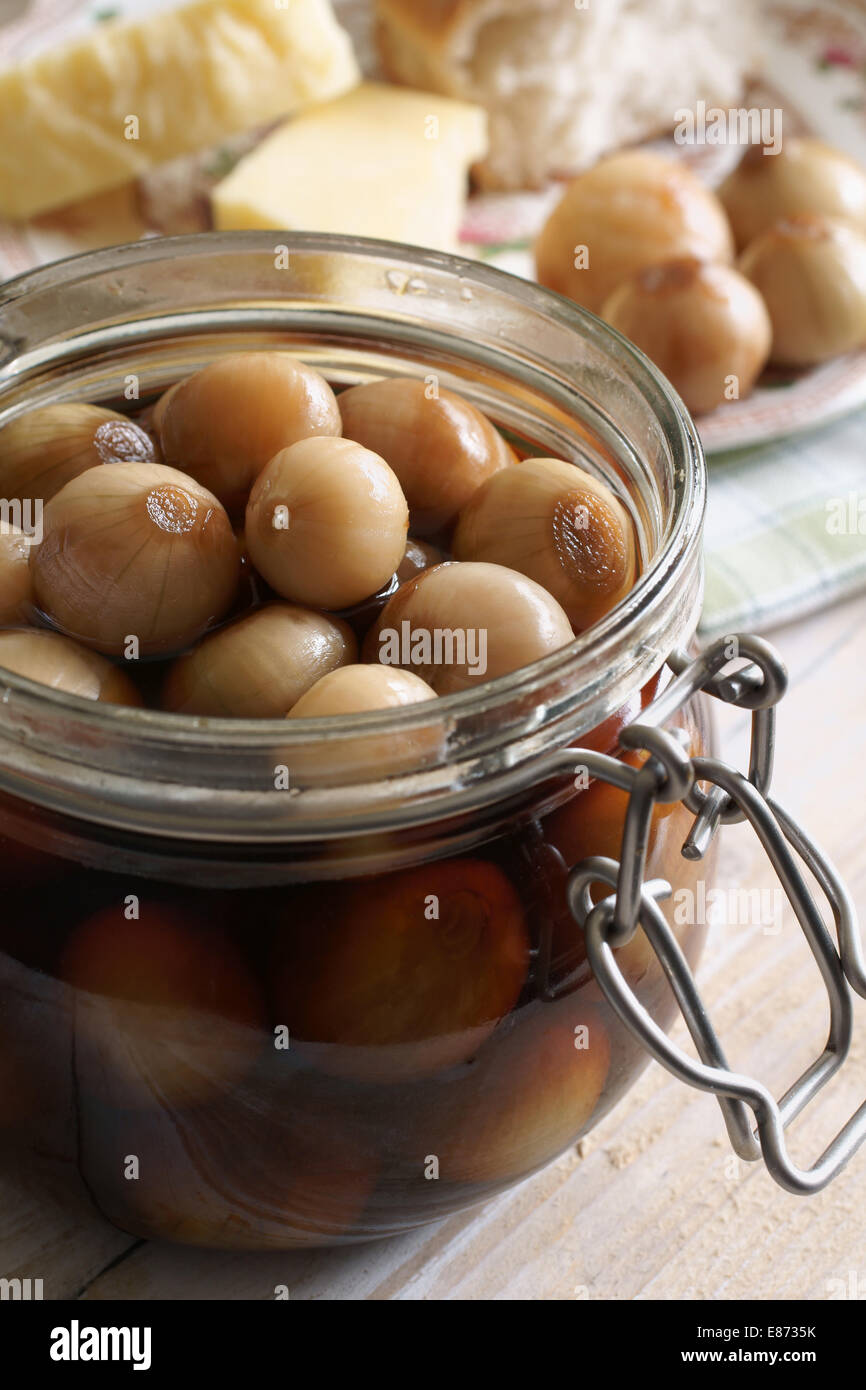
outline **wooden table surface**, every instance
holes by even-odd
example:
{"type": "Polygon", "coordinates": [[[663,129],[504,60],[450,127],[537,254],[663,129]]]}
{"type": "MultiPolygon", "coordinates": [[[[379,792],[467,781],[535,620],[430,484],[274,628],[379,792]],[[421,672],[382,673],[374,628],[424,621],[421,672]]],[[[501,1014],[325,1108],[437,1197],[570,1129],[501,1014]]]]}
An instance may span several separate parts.
{"type": "MultiPolygon", "coordinates": [[[[479,1209],[390,1242],[339,1250],[264,1254],[220,1254],[133,1240],[23,1171],[0,1171],[0,1275],[43,1278],[45,1298],[265,1300],[273,1298],[276,1284],[288,1285],[291,1299],[826,1299],[857,1287],[866,1297],[866,1149],[835,1184],[815,1198],[794,1197],[780,1190],[760,1167],[732,1160],[715,1100],[685,1089],[654,1063],[620,1104],[582,1144],[535,1177],[479,1209]]],[[[862,910],[866,904],[866,722],[862,716],[866,681],[866,595],[772,634],[789,664],[792,688],[780,710],[776,794],[832,853],[862,910]]],[[[698,976],[732,1066],[761,1076],[779,1096],[825,1042],[828,1011],[824,991],[793,914],[787,908],[778,935],[753,926],[716,926],[698,976]]],[[[866,1004],[858,1005],[855,1047],[841,1074],[794,1128],[792,1147],[798,1162],[809,1164],[866,1093],[866,1004]]],[[[774,888],[773,874],[747,826],[724,831],[718,885],[774,888]]],[[[748,732],[745,717],[724,709],[720,723],[721,754],[743,766],[748,732]]]]}

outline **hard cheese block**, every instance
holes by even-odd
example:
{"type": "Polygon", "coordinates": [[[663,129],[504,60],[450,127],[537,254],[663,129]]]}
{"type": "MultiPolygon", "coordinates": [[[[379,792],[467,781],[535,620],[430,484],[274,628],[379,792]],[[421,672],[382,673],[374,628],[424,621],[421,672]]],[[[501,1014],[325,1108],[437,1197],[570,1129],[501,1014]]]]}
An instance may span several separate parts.
{"type": "Polygon", "coordinates": [[[469,166],[486,153],[486,116],[482,108],[434,95],[369,82],[338,99],[307,110],[273,132],[218,185],[212,195],[214,219],[219,229],[254,228],[309,230],[386,238],[446,250],[455,250],[464,205],[469,166]]]}
{"type": "Polygon", "coordinates": [[[156,163],[214,145],[227,136],[297,110],[309,102],[330,99],[357,83],[359,74],[350,41],[335,19],[328,0],[198,0],[182,8],[153,15],[143,21],[102,25],[80,40],[40,55],[0,75],[0,216],[22,219],[124,183],[156,163]]]}

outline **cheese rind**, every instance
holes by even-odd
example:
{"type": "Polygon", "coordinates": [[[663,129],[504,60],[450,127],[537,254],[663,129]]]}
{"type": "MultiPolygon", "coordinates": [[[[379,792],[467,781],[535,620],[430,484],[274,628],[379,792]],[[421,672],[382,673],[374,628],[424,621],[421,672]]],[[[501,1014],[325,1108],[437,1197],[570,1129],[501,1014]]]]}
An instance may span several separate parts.
{"type": "Polygon", "coordinates": [[[0,74],[0,215],[19,220],[124,183],[155,164],[195,150],[212,147],[227,136],[297,110],[309,102],[330,99],[357,83],[359,73],[349,38],[337,23],[327,0],[195,0],[192,4],[135,22],[104,24],[79,40],[33,58],[0,74]]]}
{"type": "Polygon", "coordinates": [[[308,109],[267,136],[212,192],[213,221],[220,230],[252,228],[321,231],[383,238],[450,251],[456,249],[465,199],[469,166],[486,153],[486,115],[480,107],[431,94],[366,83],[336,100],[308,109]]]}

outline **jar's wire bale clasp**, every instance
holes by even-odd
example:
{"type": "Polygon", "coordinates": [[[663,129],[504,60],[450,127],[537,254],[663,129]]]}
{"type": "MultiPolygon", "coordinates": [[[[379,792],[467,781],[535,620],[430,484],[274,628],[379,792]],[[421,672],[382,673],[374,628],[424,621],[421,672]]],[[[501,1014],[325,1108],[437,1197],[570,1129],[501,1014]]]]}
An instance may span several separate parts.
{"type": "Polygon", "coordinates": [[[593,856],[574,866],[569,879],[570,907],[585,934],[587,957],[605,996],[624,1024],[661,1064],[681,1080],[717,1096],[734,1150],[743,1160],[763,1159],[772,1177],[790,1193],[816,1193],[840,1172],[866,1138],[866,1101],[860,1106],[810,1169],[797,1168],[788,1152],[784,1131],[842,1064],[850,1047],[853,1017],[851,990],[866,998],[866,973],[853,902],[830,860],[769,794],[773,764],[776,705],[786,690],[787,673],[771,644],[753,636],[737,635],[719,639],[694,659],[679,651],[667,661],[675,676],[637,721],[621,730],[621,746],[649,753],[640,770],[590,750],[570,750],[570,757],[586,763],[591,774],[629,791],[620,861],[593,856]],[[825,981],[830,1003],[830,1027],[825,1049],[778,1102],[761,1082],[730,1069],[683,952],[657,903],[673,891],[665,880],[645,881],[647,850],[654,804],[682,800],[696,816],[682,853],[694,860],[704,856],[720,824],[749,821],[765,848],[825,981]],[[748,777],[717,759],[691,756],[676,732],[663,728],[684,704],[701,690],[752,713],[752,736],[748,777]],[[619,970],[614,953],[641,925],[672,988],[701,1061],[694,1060],[671,1041],[643,1007],[619,970]],[[838,936],[835,943],[803,875],[802,865],[809,869],[830,907],[838,936]],[[593,904],[591,885],[608,883],[614,892],[593,904]],[[746,663],[728,675],[724,670],[742,658],[746,663]]]}

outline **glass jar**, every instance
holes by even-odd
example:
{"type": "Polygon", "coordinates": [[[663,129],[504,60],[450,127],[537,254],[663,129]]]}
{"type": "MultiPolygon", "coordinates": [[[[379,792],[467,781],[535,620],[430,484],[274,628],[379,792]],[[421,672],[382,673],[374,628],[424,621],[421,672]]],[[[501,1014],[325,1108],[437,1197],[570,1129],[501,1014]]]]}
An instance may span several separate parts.
{"type": "MultiPolygon", "coordinates": [[[[0,671],[0,874],[5,904],[0,939],[0,1134],[83,1185],[100,1211],[126,1231],[221,1248],[277,1248],[358,1240],[399,1232],[484,1199],[550,1161],[615,1105],[647,1059],[601,995],[565,894],[569,868],[590,854],[618,857],[627,794],[586,776],[579,748],[625,757],[617,736],[667,681],[666,656],[690,642],[699,612],[705,471],[693,425],[659,373],[612,330],[560,297],[479,264],[389,244],[314,235],[235,233],[157,240],[79,257],[23,276],[0,290],[0,424],[34,405],[77,398],[137,410],[175,380],[224,352],[264,346],[290,349],[340,388],[388,375],[432,376],[481,407],[523,452],[566,457],[606,480],[632,514],[641,572],[632,593],[589,632],[539,664],[431,704],[324,721],[249,721],[194,718],[86,702],[0,671]]],[[[688,889],[710,871],[679,853],[694,817],[678,802],[654,810],[647,873],[688,889]]],[[[660,1026],[669,1026],[675,1002],[641,930],[615,954],[638,998],[660,1026]]],[[[700,695],[677,718],[692,754],[709,750],[707,715],[700,695]]],[[[690,961],[700,953],[702,926],[673,927],[690,961]]]]}

